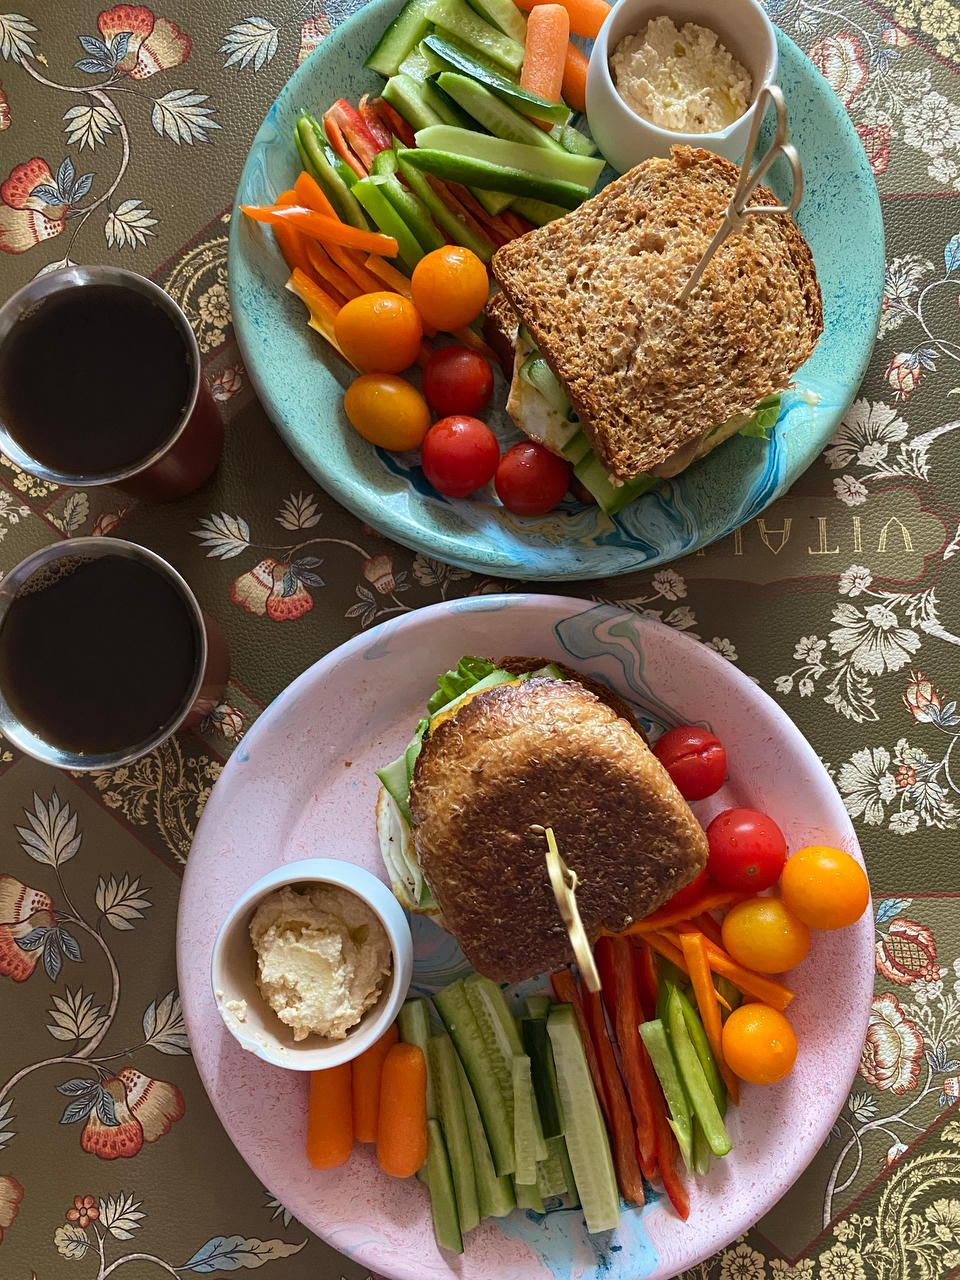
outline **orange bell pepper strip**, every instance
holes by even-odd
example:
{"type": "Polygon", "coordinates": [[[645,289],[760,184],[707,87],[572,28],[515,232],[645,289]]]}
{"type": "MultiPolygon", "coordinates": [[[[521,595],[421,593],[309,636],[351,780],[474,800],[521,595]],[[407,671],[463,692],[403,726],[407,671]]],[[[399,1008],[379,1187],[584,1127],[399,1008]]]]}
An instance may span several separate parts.
{"type": "Polygon", "coordinates": [[[317,181],[307,171],[302,171],[296,180],[293,190],[295,199],[289,202],[313,210],[326,216],[341,220],[333,206],[317,181]]]}
{"type": "Polygon", "coordinates": [[[362,291],[351,276],[334,263],[318,241],[306,240],[306,254],[315,278],[330,290],[335,301],[342,297],[346,301],[361,295],[362,291]]]}
{"type": "Polygon", "coordinates": [[[310,313],[309,326],[322,335],[344,360],[353,367],[351,362],[347,360],[335,337],[335,319],[340,308],[330,295],[298,269],[295,269],[285,287],[304,302],[310,313]]]}
{"type": "MultiPolygon", "coordinates": [[[[704,947],[711,970],[727,978],[742,991],[783,1012],[794,997],[794,992],[783,984],[769,977],[757,973],[735,962],[725,951],[704,937],[704,947]]],[[[667,929],[655,937],[679,949],[682,935],[667,929]]],[[[650,935],[647,940],[656,948],[653,939],[654,935],[650,935]]]]}
{"type": "Polygon", "coordinates": [[[683,906],[672,908],[667,905],[631,925],[625,932],[633,934],[644,934],[648,932],[658,932],[664,929],[689,920],[705,912],[729,906],[744,899],[747,895],[734,891],[711,888],[683,906]]]}
{"type": "MultiPolygon", "coordinates": [[[[314,279],[314,274],[310,265],[307,253],[308,240],[292,228],[282,224],[274,224],[273,229],[275,240],[288,267],[292,272],[296,267],[305,273],[310,279],[314,279]]],[[[298,204],[296,192],[291,189],[280,194],[274,203],[278,206],[289,206],[298,204]]]]}
{"type": "Polygon", "coordinates": [[[722,936],[720,926],[708,913],[704,912],[693,918],[686,924],[676,926],[686,932],[689,928],[696,928],[717,946],[722,947],[722,936]]]}
{"type": "Polygon", "coordinates": [[[722,1053],[722,1022],[704,945],[705,939],[702,934],[692,932],[680,934],[681,947],[688,967],[696,1002],[708,1041],[719,1071],[733,1103],[739,1103],[739,1091],[737,1079],[727,1066],[722,1053]]]}
{"type": "Polygon", "coordinates": [[[379,233],[364,231],[302,206],[259,206],[243,205],[241,210],[253,219],[273,225],[288,225],[310,237],[325,242],[358,249],[394,258],[399,250],[396,239],[379,233]]]}

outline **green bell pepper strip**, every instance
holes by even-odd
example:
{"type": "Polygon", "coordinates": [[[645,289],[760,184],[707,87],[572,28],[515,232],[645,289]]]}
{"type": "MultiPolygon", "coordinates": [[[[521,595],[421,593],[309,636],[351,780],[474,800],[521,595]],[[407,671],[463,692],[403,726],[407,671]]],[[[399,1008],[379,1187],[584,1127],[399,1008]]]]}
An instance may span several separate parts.
{"type": "Polygon", "coordinates": [[[659,1018],[640,1024],[639,1033],[648,1052],[662,1089],[670,1114],[670,1124],[677,1139],[687,1171],[692,1171],[693,1153],[692,1149],[693,1123],[690,1105],[682,1083],[663,1022],[659,1018]]]}
{"type": "Polygon", "coordinates": [[[723,1156],[731,1150],[732,1144],[724,1125],[708,1080],[688,1032],[679,993],[674,989],[668,1001],[671,1045],[682,1083],[690,1100],[692,1109],[701,1125],[708,1144],[714,1155],[723,1156]]]}

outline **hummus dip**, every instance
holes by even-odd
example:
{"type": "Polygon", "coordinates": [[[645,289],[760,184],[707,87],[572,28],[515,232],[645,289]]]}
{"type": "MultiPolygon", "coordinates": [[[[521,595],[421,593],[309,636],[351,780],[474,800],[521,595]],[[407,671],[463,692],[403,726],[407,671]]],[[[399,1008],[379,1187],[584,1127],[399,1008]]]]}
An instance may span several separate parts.
{"type": "Polygon", "coordinates": [[[752,82],[750,74],[726,49],[712,30],[687,22],[679,30],[668,16],[651,19],[640,33],[623,37],[611,56],[611,70],[617,91],[628,107],[659,128],[690,134],[717,132],[728,127],[746,111],[751,98],[752,82]]]}
{"type": "Polygon", "coordinates": [[[313,1034],[340,1041],[379,998],[385,977],[391,972],[392,960],[390,943],[382,923],[369,905],[349,890],[336,885],[318,884],[297,888],[286,886],[274,892],[259,905],[250,922],[249,933],[257,955],[258,984],[261,994],[283,1023],[292,1028],[295,1042],[313,1034]]]}

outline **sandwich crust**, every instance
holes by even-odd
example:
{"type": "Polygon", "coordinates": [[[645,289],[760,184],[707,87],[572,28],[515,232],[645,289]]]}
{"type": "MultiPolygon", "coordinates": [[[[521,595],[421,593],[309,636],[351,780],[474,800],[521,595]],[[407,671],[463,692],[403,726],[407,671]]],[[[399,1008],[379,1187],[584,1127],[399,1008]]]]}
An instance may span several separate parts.
{"type": "Polygon", "coordinates": [[[564,862],[578,875],[577,901],[589,939],[594,940],[603,927],[619,931],[658,907],[704,869],[707,841],[696,819],[643,739],[613,709],[580,683],[538,677],[517,685],[496,686],[476,696],[426,740],[415,767],[410,797],[414,841],[421,867],[443,917],[471,964],[480,972],[500,981],[518,981],[571,961],[572,949],[549,885],[542,827],[553,826],[564,862]]]}
{"type": "MultiPolygon", "coordinates": [[[[635,167],[571,213],[500,247],[492,259],[492,272],[515,313],[562,384],[599,459],[617,479],[629,479],[658,465],[731,415],[750,410],[762,397],[785,389],[795,372],[811,356],[823,326],[822,302],[810,248],[790,215],[752,217],[719,248],[684,308],[674,301],[720,224],[739,177],[739,167],[711,152],[677,145],[668,159],[654,158],[635,167]]],[[[779,199],[762,185],[750,197],[753,204],[778,204],[779,199]]]]}

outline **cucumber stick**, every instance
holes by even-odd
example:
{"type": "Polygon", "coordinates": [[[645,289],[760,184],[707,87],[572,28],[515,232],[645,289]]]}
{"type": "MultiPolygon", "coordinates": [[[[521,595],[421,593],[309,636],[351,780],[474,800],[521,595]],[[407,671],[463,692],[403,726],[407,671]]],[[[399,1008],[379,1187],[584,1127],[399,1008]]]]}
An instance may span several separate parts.
{"type": "Polygon", "coordinates": [[[547,133],[484,86],[470,77],[457,72],[442,72],[437,78],[437,84],[443,92],[493,135],[502,139],[539,147],[552,151],[563,153],[564,148],[547,133]]]}
{"type": "Polygon", "coordinates": [[[454,1185],[461,1236],[479,1224],[479,1211],[472,1150],[457,1069],[457,1055],[452,1040],[445,1032],[431,1037],[429,1043],[429,1069],[434,1081],[439,1113],[454,1185]]]}
{"type": "Polygon", "coordinates": [[[415,131],[433,124],[443,123],[441,118],[426,101],[421,84],[403,71],[391,76],[384,87],[382,94],[384,100],[397,110],[415,131]]]}
{"type": "MultiPolygon", "coordinates": [[[[537,1148],[534,1115],[534,1100],[529,1057],[517,1054],[512,1060],[512,1076],[514,1095],[514,1138],[516,1158],[515,1181],[518,1185],[537,1185],[537,1148]]],[[[546,1158],[546,1150],[544,1145],[541,1158],[546,1158]]]]}
{"type": "Polygon", "coordinates": [[[603,161],[592,157],[578,156],[562,150],[550,150],[520,142],[510,142],[488,135],[447,125],[435,125],[416,132],[417,147],[440,151],[495,165],[513,168],[540,177],[582,186],[588,190],[593,188],[603,168],[603,161]]]}
{"type": "Polygon", "coordinates": [[[366,61],[366,65],[386,78],[395,74],[403,60],[420,41],[428,30],[431,24],[426,0],[408,0],[398,15],[385,31],[366,61]]]}
{"type": "Polygon", "coordinates": [[[513,1123],[512,1058],[504,1063],[496,1045],[490,1045],[484,1037],[467,997],[462,980],[458,980],[434,995],[434,1003],[457,1049],[475,1096],[490,1146],[497,1176],[513,1173],[515,1166],[513,1123]]]}
{"type": "Polygon", "coordinates": [[[687,1172],[693,1169],[693,1125],[690,1103],[682,1083],[663,1022],[657,1019],[641,1024],[639,1032],[649,1055],[664,1094],[670,1114],[669,1122],[679,1145],[687,1172]]]}
{"type": "Polygon", "coordinates": [[[516,1202],[519,1209],[533,1211],[540,1214],[545,1214],[545,1208],[542,1197],[536,1185],[516,1184],[515,1189],[516,1202]]]}
{"type": "MultiPolygon", "coordinates": [[[[549,996],[543,995],[531,995],[526,997],[525,1004],[527,1018],[544,1020],[548,1015],[552,1002],[549,996]]],[[[521,1026],[521,1038],[524,1042],[525,1048],[529,1051],[523,1036],[521,1026]]]]}
{"type": "Polygon", "coordinates": [[[553,1055],[547,1030],[546,1013],[542,1016],[521,1019],[520,1028],[524,1049],[530,1059],[534,1091],[543,1133],[548,1140],[563,1135],[563,1119],[553,1055]]]}
{"type": "Polygon", "coordinates": [[[687,996],[677,988],[676,996],[680,1003],[687,1032],[706,1076],[719,1111],[722,1117],[726,1107],[726,1088],[721,1077],[701,1020],[697,1011],[687,996]]]}
{"type": "Polygon", "coordinates": [[[560,205],[565,209],[573,209],[579,206],[589,193],[585,187],[563,181],[548,179],[506,166],[470,159],[459,155],[418,146],[412,149],[403,149],[398,153],[401,160],[406,160],[416,168],[442,178],[475,188],[499,191],[560,205]]]}
{"type": "Polygon", "coordinates": [[[705,1073],[688,1032],[678,991],[675,987],[671,992],[668,1003],[670,1043],[683,1084],[690,1099],[691,1109],[700,1123],[713,1155],[722,1156],[730,1151],[731,1143],[705,1073]]]}
{"type": "Polygon", "coordinates": [[[566,125],[571,115],[569,108],[561,103],[553,103],[522,88],[516,80],[477,56],[458,39],[435,32],[426,36],[422,43],[430,53],[442,59],[449,69],[462,72],[482,84],[525,116],[545,120],[560,126],[566,125]]]}
{"type": "Polygon", "coordinates": [[[522,45],[526,43],[526,21],[512,0],[470,0],[472,6],[478,13],[506,35],[522,45]]]}
{"type": "Polygon", "coordinates": [[[560,206],[544,201],[519,197],[512,203],[514,211],[536,225],[541,226],[553,221],[565,215],[567,210],[560,206]]]}
{"type": "Polygon", "coordinates": [[[524,59],[524,44],[504,34],[482,18],[463,0],[425,0],[426,12],[435,26],[456,36],[458,40],[477,53],[490,59],[513,74],[519,74],[524,59]]]}
{"type": "Polygon", "coordinates": [[[699,1176],[706,1176],[709,1172],[711,1160],[711,1150],[699,1121],[694,1121],[693,1132],[693,1171],[699,1176]]]}
{"type": "Polygon", "coordinates": [[[438,1245],[460,1255],[463,1250],[456,1199],[451,1169],[440,1122],[435,1119],[427,1119],[428,1150],[427,1164],[434,1232],[438,1245]]]}
{"type": "Polygon", "coordinates": [[[606,1128],[595,1093],[572,1005],[557,1005],[552,1008],[548,1018],[548,1031],[553,1049],[565,1126],[567,1149],[588,1231],[592,1233],[614,1229],[620,1221],[620,1200],[606,1128]]]}
{"type": "Polygon", "coordinates": [[[498,1178],[477,1103],[462,1063],[458,1054],[456,1058],[457,1070],[473,1160],[479,1210],[481,1220],[491,1217],[504,1217],[517,1205],[511,1178],[507,1175],[498,1178]]]}
{"type": "Polygon", "coordinates": [[[494,251],[494,244],[478,235],[463,223],[453,211],[448,209],[421,172],[404,159],[401,153],[399,160],[399,170],[413,193],[419,197],[436,222],[454,242],[468,248],[485,262],[490,260],[494,251]]]}
{"type": "Polygon", "coordinates": [[[508,1007],[502,990],[496,982],[474,972],[464,980],[465,993],[483,1034],[495,1041],[506,1062],[514,1055],[524,1054],[523,1046],[516,1022],[508,1007]]]}
{"type": "Polygon", "coordinates": [[[537,1190],[543,1198],[565,1194],[568,1190],[567,1172],[568,1162],[565,1157],[565,1145],[562,1138],[552,1138],[546,1141],[547,1154],[546,1159],[537,1163],[537,1190]]]}

